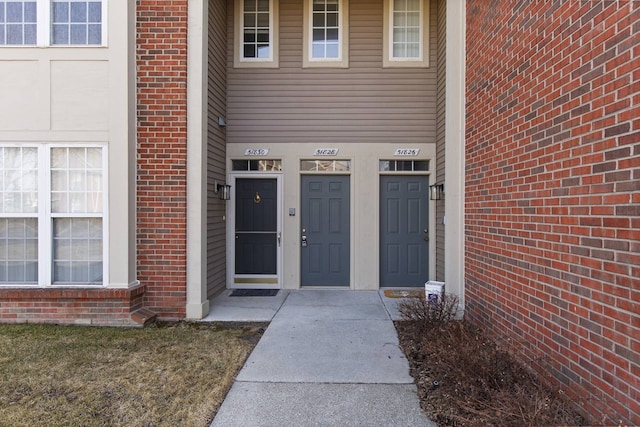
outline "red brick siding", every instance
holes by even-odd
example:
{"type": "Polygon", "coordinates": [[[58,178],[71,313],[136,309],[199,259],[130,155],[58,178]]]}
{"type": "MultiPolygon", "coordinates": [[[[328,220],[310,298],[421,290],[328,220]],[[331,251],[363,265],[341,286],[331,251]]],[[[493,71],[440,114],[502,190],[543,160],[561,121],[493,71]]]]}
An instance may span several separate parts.
{"type": "Polygon", "coordinates": [[[550,380],[578,399],[595,422],[640,424],[640,36],[640,1],[503,1],[467,0],[466,239],[466,299],[469,319],[509,342],[539,370],[550,373],[550,380]]]}
{"type": "Polygon", "coordinates": [[[143,285],[128,289],[87,288],[81,289],[59,288],[0,288],[0,323],[25,323],[88,324],[114,326],[131,326],[137,324],[131,320],[131,313],[141,308],[144,291],[143,285]]]}
{"type": "Polygon", "coordinates": [[[137,0],[137,107],[138,113],[137,248],[137,263],[138,279],[148,287],[145,294],[145,306],[157,313],[160,318],[172,319],[185,317],[186,291],[186,172],[187,126],[186,84],[187,80],[187,0],[137,0]]]}

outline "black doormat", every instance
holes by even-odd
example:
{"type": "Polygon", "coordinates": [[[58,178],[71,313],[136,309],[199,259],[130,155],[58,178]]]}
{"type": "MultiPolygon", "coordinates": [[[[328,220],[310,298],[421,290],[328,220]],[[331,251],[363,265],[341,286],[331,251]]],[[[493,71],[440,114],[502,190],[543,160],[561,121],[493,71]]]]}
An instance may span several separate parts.
{"type": "Polygon", "coordinates": [[[234,297],[236,296],[241,297],[260,296],[258,297],[265,296],[275,296],[279,293],[279,289],[234,289],[230,295],[230,296],[234,297]]]}

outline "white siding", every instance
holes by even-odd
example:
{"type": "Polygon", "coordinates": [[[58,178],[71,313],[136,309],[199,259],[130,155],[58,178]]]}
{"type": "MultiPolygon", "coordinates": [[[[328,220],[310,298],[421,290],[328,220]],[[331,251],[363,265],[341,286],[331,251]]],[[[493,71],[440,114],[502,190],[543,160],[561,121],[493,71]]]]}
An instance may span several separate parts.
{"type": "MultiPolygon", "coordinates": [[[[108,210],[105,214],[108,230],[108,253],[104,256],[109,265],[109,287],[127,287],[135,283],[135,65],[135,2],[109,1],[106,16],[108,44],[104,46],[71,47],[67,46],[44,47],[22,46],[0,46],[0,144],[56,144],[66,146],[96,144],[108,147],[108,181],[104,184],[108,191],[108,210]]],[[[45,25],[38,30],[46,30],[45,25]]]]}

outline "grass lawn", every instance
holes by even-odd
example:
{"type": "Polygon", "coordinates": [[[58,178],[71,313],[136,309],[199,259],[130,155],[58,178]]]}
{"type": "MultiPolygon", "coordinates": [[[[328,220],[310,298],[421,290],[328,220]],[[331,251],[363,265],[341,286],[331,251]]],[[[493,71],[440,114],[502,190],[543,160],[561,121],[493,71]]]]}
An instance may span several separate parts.
{"type": "Polygon", "coordinates": [[[263,332],[264,324],[236,325],[178,323],[138,329],[79,327],[46,325],[0,325],[0,426],[63,425],[192,426],[209,426],[236,375],[263,332]]]}

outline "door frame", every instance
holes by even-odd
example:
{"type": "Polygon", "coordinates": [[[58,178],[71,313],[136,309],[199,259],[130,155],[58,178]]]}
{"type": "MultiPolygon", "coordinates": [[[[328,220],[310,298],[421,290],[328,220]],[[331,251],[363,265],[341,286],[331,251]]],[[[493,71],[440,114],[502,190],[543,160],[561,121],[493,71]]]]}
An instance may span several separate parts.
{"type": "Polygon", "coordinates": [[[227,213],[226,217],[227,221],[226,233],[227,241],[227,289],[249,289],[253,288],[268,289],[281,289],[283,285],[283,242],[282,231],[283,227],[282,188],[282,174],[268,173],[264,173],[260,172],[256,173],[238,172],[239,173],[229,173],[227,182],[231,184],[230,194],[230,198],[227,204],[227,213]],[[276,185],[277,199],[276,204],[277,232],[279,235],[279,242],[276,249],[276,275],[235,275],[235,224],[236,202],[236,180],[240,178],[257,179],[276,179],[276,185]]]}

